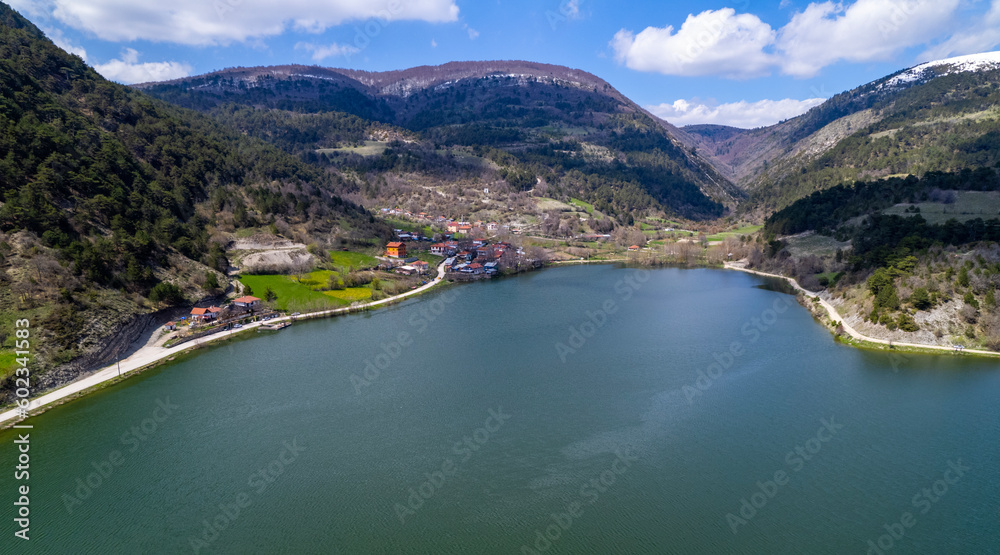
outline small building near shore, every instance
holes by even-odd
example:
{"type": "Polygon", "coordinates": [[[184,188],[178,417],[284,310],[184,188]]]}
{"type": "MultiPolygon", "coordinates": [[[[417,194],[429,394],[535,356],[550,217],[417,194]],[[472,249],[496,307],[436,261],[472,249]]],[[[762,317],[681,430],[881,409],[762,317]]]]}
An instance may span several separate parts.
{"type": "Polygon", "coordinates": [[[176,322],[172,321],[168,322],[163,326],[165,330],[169,331],[173,331],[176,330],[177,326],[176,322]]]}
{"type": "Polygon", "coordinates": [[[410,266],[416,269],[418,273],[423,274],[427,273],[429,266],[428,262],[418,260],[411,263],[410,266]]]}
{"type": "Polygon", "coordinates": [[[212,321],[218,318],[223,309],[215,306],[204,308],[193,308],[190,313],[192,320],[201,321],[212,321]]]}
{"type": "Polygon", "coordinates": [[[251,296],[243,296],[233,300],[233,306],[244,309],[248,311],[253,310],[260,307],[261,303],[261,299],[251,296]]]}

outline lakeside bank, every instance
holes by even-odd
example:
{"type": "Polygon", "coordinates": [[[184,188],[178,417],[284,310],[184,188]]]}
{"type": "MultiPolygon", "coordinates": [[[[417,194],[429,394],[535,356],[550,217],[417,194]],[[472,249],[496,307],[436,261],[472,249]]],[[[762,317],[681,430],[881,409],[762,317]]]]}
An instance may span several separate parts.
{"type": "Polygon", "coordinates": [[[223,331],[169,348],[150,346],[144,347],[127,358],[31,400],[26,411],[13,408],[0,413],[0,429],[7,428],[53,407],[81,397],[104,387],[136,375],[165,363],[174,361],[177,356],[184,355],[205,345],[216,343],[255,331],[265,324],[271,325],[301,320],[332,317],[365,311],[389,305],[426,292],[444,281],[446,270],[443,262],[438,268],[438,276],[423,286],[395,296],[357,306],[326,310],[250,323],[241,328],[223,331]]]}
{"type": "MultiPolygon", "coordinates": [[[[738,264],[728,262],[723,265],[725,269],[736,270],[760,276],[784,280],[797,292],[819,304],[826,312],[833,323],[831,330],[841,342],[855,347],[881,350],[890,349],[915,353],[938,354],[958,351],[955,347],[893,341],[879,339],[867,336],[859,332],[849,325],[834,306],[820,297],[819,293],[809,291],[800,286],[796,280],[787,276],[754,270],[745,267],[738,264]],[[839,326],[851,339],[840,338],[836,331],[839,326]]],[[[975,349],[968,349],[962,348],[959,353],[988,357],[1000,357],[1000,353],[975,349]]]]}

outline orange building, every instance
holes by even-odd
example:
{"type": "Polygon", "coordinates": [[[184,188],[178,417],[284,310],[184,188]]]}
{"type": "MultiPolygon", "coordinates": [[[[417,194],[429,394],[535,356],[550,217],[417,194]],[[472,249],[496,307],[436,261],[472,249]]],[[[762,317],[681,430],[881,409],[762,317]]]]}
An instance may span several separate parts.
{"type": "Polygon", "coordinates": [[[387,244],[386,252],[386,256],[394,258],[406,258],[406,247],[405,243],[401,242],[391,242],[387,244]]]}

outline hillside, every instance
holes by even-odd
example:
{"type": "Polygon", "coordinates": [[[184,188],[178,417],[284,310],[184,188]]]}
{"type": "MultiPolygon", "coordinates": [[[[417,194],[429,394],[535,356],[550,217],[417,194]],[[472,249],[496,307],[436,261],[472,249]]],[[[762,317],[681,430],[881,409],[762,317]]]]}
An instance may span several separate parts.
{"type": "Polygon", "coordinates": [[[222,293],[228,284],[225,246],[236,232],[279,223],[303,237],[337,234],[357,238],[388,235],[389,229],[362,209],[334,194],[337,179],[262,141],[243,136],[198,113],[182,109],[103,79],[80,59],[57,48],[38,29],[4,4],[0,4],[0,217],[0,378],[4,397],[12,392],[14,334],[10,325],[14,318],[29,318],[36,333],[33,391],[68,381],[92,366],[110,360],[137,335],[154,311],[222,293]]]}
{"type": "Polygon", "coordinates": [[[945,345],[963,344],[1000,351],[1000,311],[995,300],[1000,279],[1000,176],[995,169],[983,168],[952,173],[929,172],[919,179],[913,176],[834,186],[797,201],[769,217],[763,232],[770,240],[766,249],[749,258],[752,266],[772,269],[793,277],[810,290],[824,290],[825,299],[835,305],[851,326],[867,335],[890,340],[945,345]]]}
{"type": "Polygon", "coordinates": [[[922,64],[837,95],[803,115],[766,128],[746,130],[708,126],[687,126],[678,137],[707,157],[725,174],[751,193],[742,210],[766,215],[812,192],[842,183],[899,175],[923,175],[934,170],[947,172],[995,166],[1000,157],[1000,53],[985,53],[922,64]]]}
{"type": "Polygon", "coordinates": [[[206,112],[250,134],[268,140],[311,161],[325,163],[338,174],[360,175],[367,186],[358,188],[366,200],[388,201],[372,193],[370,184],[405,174],[413,180],[461,174],[465,177],[448,180],[459,187],[488,182],[515,195],[527,192],[560,199],[581,198],[621,223],[638,210],[697,219],[715,218],[737,205],[744,194],[672,136],[675,129],[647,113],[601,79],[585,72],[558,66],[518,61],[488,62],[460,62],[379,73],[303,66],[231,69],[164,83],[137,85],[139,89],[163,99],[206,112]],[[338,155],[366,140],[380,143],[383,148],[394,139],[400,140],[390,151],[365,152],[368,161],[338,155]]]}

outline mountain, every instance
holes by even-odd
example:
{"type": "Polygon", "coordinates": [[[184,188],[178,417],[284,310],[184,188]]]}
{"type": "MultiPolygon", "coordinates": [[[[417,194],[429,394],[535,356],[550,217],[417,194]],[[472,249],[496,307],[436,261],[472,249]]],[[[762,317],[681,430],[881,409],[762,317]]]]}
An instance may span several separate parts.
{"type": "MultiPolygon", "coordinates": [[[[676,128],[651,115],[601,79],[586,72],[559,66],[520,61],[460,62],[395,71],[377,72],[301,66],[235,68],[167,82],[136,85],[137,89],[167,101],[202,111],[315,162],[308,154],[323,149],[338,149],[348,142],[388,136],[403,141],[375,166],[390,171],[400,170],[400,160],[416,161],[405,166],[446,167],[448,156],[476,157],[481,163],[480,181],[491,180],[495,172],[516,192],[531,190],[542,183],[548,195],[583,198],[622,222],[633,210],[664,210],[667,214],[702,219],[722,216],[725,207],[734,208],[743,197],[742,192],[674,137],[676,128]]],[[[343,171],[344,159],[335,159],[330,166],[336,171],[343,171]]],[[[377,180],[372,168],[355,168],[377,180]]]]}
{"type": "Polygon", "coordinates": [[[750,198],[743,208],[769,214],[812,192],[843,183],[900,175],[921,175],[931,171],[955,171],[992,166],[1000,162],[1000,62],[1000,51],[924,63],[837,95],[802,115],[769,127],[747,130],[706,125],[684,127],[677,137],[713,162],[719,171],[749,192],[750,198]]]}
{"type": "Polygon", "coordinates": [[[102,78],[80,59],[59,49],[28,21],[4,4],[0,4],[0,253],[0,391],[9,398],[12,388],[14,334],[9,325],[15,317],[31,319],[34,335],[33,388],[39,389],[74,378],[78,373],[115,355],[110,343],[141,330],[150,311],[220,293],[227,284],[228,261],[223,247],[235,232],[282,222],[303,235],[340,233],[363,237],[387,236],[391,231],[361,208],[335,195],[336,178],[258,139],[246,137],[197,112],[182,109],[102,78]]]}

